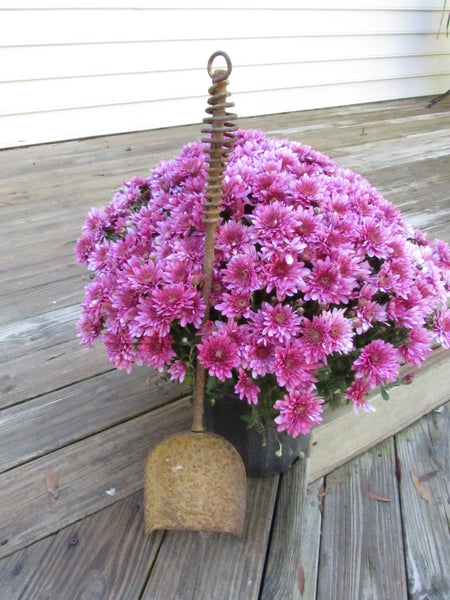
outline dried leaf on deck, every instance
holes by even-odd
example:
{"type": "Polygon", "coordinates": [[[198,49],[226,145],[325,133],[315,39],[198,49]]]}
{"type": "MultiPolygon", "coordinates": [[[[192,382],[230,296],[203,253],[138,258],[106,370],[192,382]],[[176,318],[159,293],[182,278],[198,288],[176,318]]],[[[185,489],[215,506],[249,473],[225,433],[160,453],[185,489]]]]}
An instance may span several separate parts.
{"type": "Polygon", "coordinates": [[[430,498],[430,496],[427,490],[420,481],[417,475],[412,471],[411,472],[411,477],[414,485],[421,499],[425,500],[423,501],[429,502],[430,498]]]}
{"type": "Polygon", "coordinates": [[[422,483],[428,481],[435,476],[438,472],[438,470],[436,469],[428,473],[421,475],[418,479],[420,483],[422,483]]]}
{"type": "Polygon", "coordinates": [[[298,582],[300,595],[302,596],[304,595],[305,585],[305,575],[304,568],[302,564],[300,564],[298,572],[298,582]]]}
{"type": "Polygon", "coordinates": [[[343,479],[339,479],[328,477],[327,477],[326,481],[328,482],[326,483],[339,484],[345,483],[345,480],[343,479]]]}
{"type": "Polygon", "coordinates": [[[58,489],[59,479],[58,474],[52,469],[47,469],[45,475],[45,479],[48,493],[52,495],[56,500],[59,496],[59,487],[58,489]]]}
{"type": "Polygon", "coordinates": [[[392,502],[392,499],[390,498],[384,497],[377,494],[373,492],[369,491],[368,490],[367,495],[368,497],[374,500],[381,502],[392,502]]]}

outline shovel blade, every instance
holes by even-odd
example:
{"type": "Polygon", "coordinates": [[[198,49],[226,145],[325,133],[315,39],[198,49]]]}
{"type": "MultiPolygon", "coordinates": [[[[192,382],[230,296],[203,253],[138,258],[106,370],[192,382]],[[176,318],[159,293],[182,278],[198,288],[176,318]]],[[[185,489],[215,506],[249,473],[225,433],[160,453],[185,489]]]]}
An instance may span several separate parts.
{"type": "Polygon", "coordinates": [[[227,440],[214,434],[190,432],[172,437],[155,447],[148,457],[145,472],[145,521],[147,534],[156,529],[166,529],[226,532],[242,537],[244,528],[246,501],[246,479],[245,468],[239,454],[227,440]]]}

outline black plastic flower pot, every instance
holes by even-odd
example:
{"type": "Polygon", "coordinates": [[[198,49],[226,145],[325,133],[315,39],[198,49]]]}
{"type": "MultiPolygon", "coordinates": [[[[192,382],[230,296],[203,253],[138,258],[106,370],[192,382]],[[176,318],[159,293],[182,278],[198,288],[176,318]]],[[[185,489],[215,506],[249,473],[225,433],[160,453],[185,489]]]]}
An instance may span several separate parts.
{"type": "Polygon", "coordinates": [[[310,435],[300,435],[295,439],[284,432],[278,432],[274,423],[266,424],[262,429],[250,428],[241,416],[251,415],[251,408],[246,401],[241,401],[237,396],[233,395],[216,399],[213,405],[209,401],[205,401],[205,419],[208,430],[222,436],[233,444],[242,457],[248,476],[253,477],[267,476],[285,472],[301,457],[307,453],[310,435]]]}

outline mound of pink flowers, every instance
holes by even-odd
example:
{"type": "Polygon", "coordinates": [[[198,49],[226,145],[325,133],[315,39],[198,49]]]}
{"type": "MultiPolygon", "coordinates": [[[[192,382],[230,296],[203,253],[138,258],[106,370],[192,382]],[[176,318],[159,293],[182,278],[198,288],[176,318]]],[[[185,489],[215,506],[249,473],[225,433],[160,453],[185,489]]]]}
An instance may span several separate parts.
{"type": "Polygon", "coordinates": [[[211,319],[202,325],[204,306],[201,292],[204,231],[202,220],[206,174],[202,142],[187,144],[179,156],[159,164],[147,177],[136,177],[124,183],[109,205],[89,212],[76,248],[76,258],[92,272],[92,282],[87,286],[77,333],[87,347],[101,337],[112,365],[129,372],[133,364],[153,366],[178,381],[192,382],[195,363],[199,359],[207,369],[209,397],[229,389],[253,406],[255,418],[274,419],[279,429],[295,437],[320,422],[323,402],[353,401],[355,408],[372,409],[366,393],[378,385],[384,391],[397,381],[401,363],[419,366],[430,352],[434,341],[450,348],[450,312],[447,307],[450,284],[450,249],[444,241],[428,241],[424,234],[409,227],[394,207],[360,175],[340,167],[328,157],[299,143],[267,138],[259,131],[240,131],[225,174],[221,223],[217,231],[211,319]]]}

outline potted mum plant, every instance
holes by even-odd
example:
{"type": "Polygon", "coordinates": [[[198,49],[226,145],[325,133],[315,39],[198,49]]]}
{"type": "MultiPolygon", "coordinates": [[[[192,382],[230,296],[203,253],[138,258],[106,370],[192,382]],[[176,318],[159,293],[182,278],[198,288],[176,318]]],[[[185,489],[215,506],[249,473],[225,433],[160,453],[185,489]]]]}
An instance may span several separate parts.
{"type": "Polygon", "coordinates": [[[327,156],[299,143],[269,138],[259,131],[240,130],[225,172],[220,225],[217,230],[210,320],[202,325],[204,306],[201,293],[204,228],[202,220],[206,174],[203,142],[189,143],[176,158],[162,162],[146,177],[135,177],[125,182],[107,206],[90,210],[76,248],[76,258],[92,272],[77,328],[81,342],[88,347],[101,337],[113,366],[129,372],[133,364],[151,366],[176,381],[192,385],[196,361],[203,363],[207,374],[206,396],[209,400],[208,422],[237,445],[252,474],[286,469],[299,451],[285,444],[308,434],[312,426],[320,424],[324,403],[352,402],[356,410],[373,410],[367,394],[378,385],[387,399],[389,387],[397,384],[401,364],[420,365],[431,352],[435,341],[450,349],[450,312],[447,307],[450,283],[450,249],[443,240],[428,241],[425,234],[408,226],[394,207],[360,175],[340,167],[327,156]],[[243,439],[249,429],[271,456],[252,463],[243,439]],[[229,419],[238,417],[237,425],[230,425],[229,419]]]}

